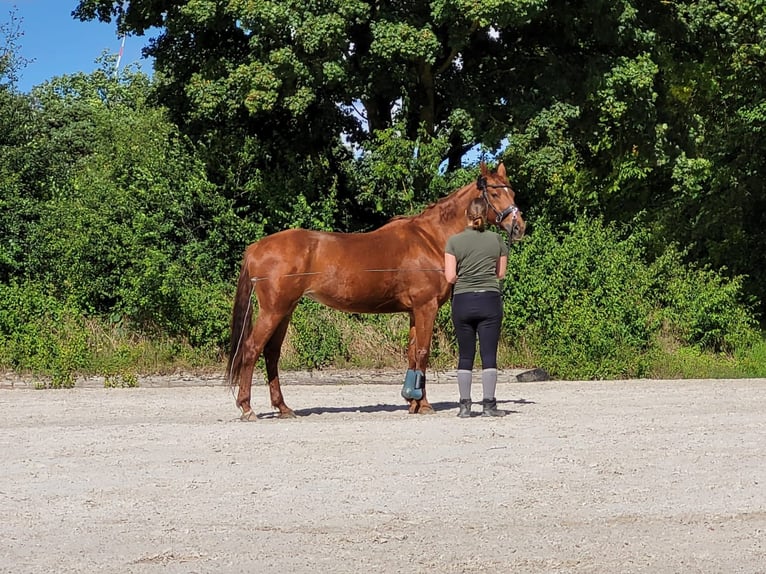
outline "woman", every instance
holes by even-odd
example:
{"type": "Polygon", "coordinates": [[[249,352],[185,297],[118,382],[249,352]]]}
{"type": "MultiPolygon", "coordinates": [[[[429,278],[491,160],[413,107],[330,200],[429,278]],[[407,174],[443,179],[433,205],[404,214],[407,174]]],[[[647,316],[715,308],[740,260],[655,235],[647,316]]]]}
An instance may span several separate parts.
{"type": "Polygon", "coordinates": [[[499,234],[486,229],[487,204],[483,198],[474,198],[466,209],[467,227],[448,239],[445,250],[445,274],[447,281],[453,284],[452,316],[459,348],[459,358],[457,372],[460,399],[458,417],[467,418],[471,416],[471,386],[477,334],[479,340],[482,368],[483,416],[505,416],[505,412],[497,409],[495,394],[497,379],[497,350],[502,320],[502,305],[500,281],[505,275],[507,265],[508,247],[499,234]]]}

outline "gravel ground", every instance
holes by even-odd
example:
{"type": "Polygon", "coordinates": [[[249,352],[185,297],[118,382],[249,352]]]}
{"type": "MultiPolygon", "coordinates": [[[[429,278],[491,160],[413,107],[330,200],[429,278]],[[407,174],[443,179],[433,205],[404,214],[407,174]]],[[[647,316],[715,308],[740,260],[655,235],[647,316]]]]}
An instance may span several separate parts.
{"type": "Polygon", "coordinates": [[[512,376],[501,378],[496,397],[508,417],[457,419],[457,386],[445,376],[429,383],[429,398],[437,410],[435,415],[408,415],[397,386],[356,372],[296,376],[284,386],[285,401],[301,416],[293,421],[274,418],[265,386],[254,387],[253,406],[260,420],[241,424],[229,389],[220,385],[220,377],[143,381],[137,389],[106,389],[85,382],[70,390],[35,390],[31,384],[6,380],[0,389],[0,446],[2,453],[0,499],[0,573],[316,573],[515,572],[526,573],[766,573],[766,380],[724,380],[561,382],[515,382],[512,376]]]}

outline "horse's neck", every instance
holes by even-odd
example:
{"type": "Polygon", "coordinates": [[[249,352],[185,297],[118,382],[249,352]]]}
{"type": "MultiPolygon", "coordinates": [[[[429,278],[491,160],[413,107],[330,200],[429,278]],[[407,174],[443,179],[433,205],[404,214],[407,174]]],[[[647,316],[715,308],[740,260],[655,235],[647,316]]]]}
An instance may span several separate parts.
{"type": "Polygon", "coordinates": [[[466,226],[466,210],[469,202],[476,194],[475,185],[470,184],[455,191],[448,196],[428,207],[417,218],[437,243],[443,246],[451,235],[463,230],[466,226]]]}

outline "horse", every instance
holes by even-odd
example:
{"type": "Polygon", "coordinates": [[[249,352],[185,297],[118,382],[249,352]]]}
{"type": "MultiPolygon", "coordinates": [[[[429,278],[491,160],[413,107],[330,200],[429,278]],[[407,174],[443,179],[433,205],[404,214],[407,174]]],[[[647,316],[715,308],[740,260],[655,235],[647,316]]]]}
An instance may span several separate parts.
{"type": "Polygon", "coordinates": [[[511,241],[521,240],[527,226],[515,202],[515,194],[508,180],[504,163],[491,172],[483,161],[477,180],[452,192],[415,215],[396,217],[373,231],[354,233],[312,231],[298,228],[279,231],[248,246],[244,252],[232,311],[230,349],[225,376],[232,388],[238,387],[236,402],[244,422],[257,419],[251,407],[251,387],[256,361],[263,354],[272,406],[279,411],[279,418],[292,418],[296,415],[285,403],[280,384],[278,367],[282,346],[292,314],[302,297],[310,298],[332,308],[350,313],[409,313],[408,368],[402,395],[409,404],[408,413],[434,413],[426,397],[425,380],[434,323],[438,309],[450,298],[451,288],[443,274],[444,251],[448,237],[466,228],[466,208],[472,199],[480,197],[486,201],[487,220],[506,230],[511,241]],[[253,325],[253,293],[257,301],[258,313],[253,325]]]}

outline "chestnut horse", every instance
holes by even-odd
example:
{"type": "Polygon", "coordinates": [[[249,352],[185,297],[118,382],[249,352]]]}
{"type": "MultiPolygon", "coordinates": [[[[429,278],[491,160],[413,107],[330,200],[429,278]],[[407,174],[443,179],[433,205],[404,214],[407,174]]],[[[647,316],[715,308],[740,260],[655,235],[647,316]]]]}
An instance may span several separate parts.
{"type": "Polygon", "coordinates": [[[434,323],[439,307],[448,300],[452,289],[443,276],[444,249],[448,238],[466,227],[466,206],[476,197],[485,198],[488,220],[505,229],[514,242],[524,235],[526,225],[515,203],[515,194],[509,183],[502,163],[491,173],[482,161],[477,181],[454,191],[417,215],[395,218],[376,230],[365,233],[344,233],[289,229],[267,236],[246,248],[238,281],[231,324],[231,343],[226,375],[230,385],[239,387],[236,403],[242,412],[241,420],[255,420],[255,414],[251,409],[251,385],[256,361],[263,352],[272,405],[283,419],[296,416],[284,402],[279,380],[278,364],[284,339],[291,316],[301,298],[308,297],[332,308],[351,313],[408,313],[410,318],[408,369],[402,396],[409,401],[409,413],[433,413],[425,393],[425,377],[434,323]],[[254,292],[259,309],[254,326],[252,319],[252,296],[254,292]]]}

